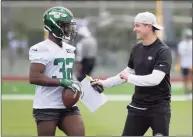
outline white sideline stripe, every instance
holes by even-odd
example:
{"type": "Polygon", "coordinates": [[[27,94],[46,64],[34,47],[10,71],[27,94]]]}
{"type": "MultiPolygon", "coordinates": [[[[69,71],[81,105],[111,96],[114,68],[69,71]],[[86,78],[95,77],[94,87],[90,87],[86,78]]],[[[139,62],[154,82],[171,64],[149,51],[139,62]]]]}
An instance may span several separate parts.
{"type": "MultiPolygon", "coordinates": [[[[11,95],[2,95],[2,100],[33,100],[34,96],[35,95],[19,95],[15,94],[15,95],[13,94],[9,94],[11,95]]],[[[132,96],[130,95],[107,95],[107,96],[110,102],[111,101],[131,101],[132,96]]],[[[187,100],[186,96],[182,95],[173,95],[172,97],[172,101],[185,101],[187,100]]]]}

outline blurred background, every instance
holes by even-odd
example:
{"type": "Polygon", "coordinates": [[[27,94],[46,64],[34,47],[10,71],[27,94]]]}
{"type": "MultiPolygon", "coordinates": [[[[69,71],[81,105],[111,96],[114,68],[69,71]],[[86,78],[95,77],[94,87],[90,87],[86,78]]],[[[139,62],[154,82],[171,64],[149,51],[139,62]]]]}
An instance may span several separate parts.
{"type": "MultiPolygon", "coordinates": [[[[129,52],[136,43],[135,33],[133,31],[133,19],[137,13],[147,11],[153,12],[155,14],[160,18],[160,23],[164,25],[165,29],[162,37],[165,42],[170,46],[173,52],[174,65],[175,63],[175,57],[177,46],[177,44],[181,39],[183,29],[192,27],[192,8],[190,2],[171,2],[173,1],[166,2],[162,2],[162,9],[157,8],[159,5],[154,2],[147,2],[123,1],[121,2],[117,1],[109,2],[105,1],[61,2],[43,2],[11,1],[7,2],[3,1],[2,6],[2,76],[27,76],[29,71],[28,49],[35,44],[44,39],[43,20],[42,18],[45,11],[53,6],[63,6],[68,8],[73,12],[75,17],[80,20],[84,18],[85,22],[81,21],[82,25],[87,25],[89,29],[97,40],[98,46],[97,66],[94,70],[93,75],[111,75],[123,69],[127,64],[129,52]],[[24,63],[26,67],[22,67],[24,63]]],[[[172,76],[178,76],[173,71],[172,76]]]]}
{"type": "MultiPolygon", "coordinates": [[[[171,76],[174,95],[179,95],[179,99],[173,106],[174,108],[174,118],[172,122],[172,135],[192,135],[192,101],[185,101],[181,102],[182,98],[180,98],[184,93],[183,90],[183,85],[181,81],[181,73],[175,71],[175,66],[177,58],[177,45],[182,39],[183,31],[188,28],[192,30],[192,3],[188,1],[114,1],[30,1],[2,1],[1,14],[2,18],[1,27],[2,34],[1,39],[2,40],[1,44],[2,54],[1,58],[2,64],[2,91],[5,101],[2,102],[2,129],[3,135],[36,135],[35,125],[31,113],[31,101],[26,101],[29,96],[34,94],[34,86],[28,84],[27,79],[29,72],[29,67],[30,63],[28,59],[28,51],[31,46],[41,41],[46,37],[46,33],[43,28],[43,15],[46,10],[54,6],[62,6],[71,10],[78,22],[78,27],[86,26],[97,42],[98,48],[96,59],[96,65],[93,70],[91,75],[95,77],[106,77],[115,75],[126,67],[132,47],[137,43],[135,34],[133,31],[133,18],[140,12],[150,11],[156,15],[159,23],[163,25],[165,29],[157,35],[168,44],[172,51],[173,61],[171,76]],[[23,100],[16,101],[16,95],[24,95],[28,97],[23,96],[23,100]],[[179,122],[180,118],[184,123],[184,125],[179,122]],[[17,113],[12,108],[19,110],[17,113]],[[16,113],[17,118],[12,115],[16,113]],[[182,124],[185,129],[181,128],[182,124]],[[18,119],[25,119],[21,121],[18,119]]],[[[120,114],[126,115],[126,105],[128,101],[123,99],[123,102],[116,102],[112,101],[92,115],[84,106],[80,105],[82,107],[86,122],[91,123],[86,125],[88,128],[87,135],[121,135],[125,117],[120,114]],[[103,122],[103,115],[111,112],[115,114],[120,115],[120,119],[113,123],[112,122],[113,116],[107,118],[105,124],[103,122]],[[92,117],[97,120],[99,120],[99,122],[92,123],[92,117]],[[113,106],[117,106],[118,110],[113,112],[113,106]],[[121,126],[117,128],[115,124],[117,121],[121,126]],[[95,130],[91,130],[90,128],[95,128],[95,130]]],[[[133,87],[131,86],[123,85],[122,87],[118,87],[106,90],[108,95],[118,95],[123,96],[128,95],[132,95],[133,91],[133,87]]],[[[76,41],[70,44],[76,45],[76,41]]],[[[58,135],[63,135],[62,133],[58,132],[58,135]]],[[[148,135],[152,135],[150,131],[148,135]]]]}

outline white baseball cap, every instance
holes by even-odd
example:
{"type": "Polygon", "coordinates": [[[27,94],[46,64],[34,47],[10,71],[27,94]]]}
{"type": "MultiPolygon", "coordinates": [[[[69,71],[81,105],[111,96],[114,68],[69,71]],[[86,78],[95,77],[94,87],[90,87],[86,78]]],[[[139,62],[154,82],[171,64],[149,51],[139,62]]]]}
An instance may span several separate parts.
{"type": "Polygon", "coordinates": [[[138,13],[135,18],[134,21],[134,23],[138,23],[149,24],[156,28],[156,29],[160,30],[165,29],[163,27],[157,24],[156,17],[153,13],[147,12],[141,12],[143,13],[138,13]]]}

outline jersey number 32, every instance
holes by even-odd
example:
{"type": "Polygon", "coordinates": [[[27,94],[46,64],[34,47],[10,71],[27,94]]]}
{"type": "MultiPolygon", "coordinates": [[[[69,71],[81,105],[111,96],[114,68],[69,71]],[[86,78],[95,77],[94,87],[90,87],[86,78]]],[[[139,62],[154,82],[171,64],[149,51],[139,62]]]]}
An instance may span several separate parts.
{"type": "MultiPolygon", "coordinates": [[[[67,59],[61,58],[56,58],[54,61],[54,65],[59,65],[59,63],[62,63],[62,65],[59,70],[59,72],[63,73],[62,74],[63,79],[71,79],[72,75],[72,70],[74,62],[74,59],[72,58],[65,58],[67,59]],[[71,66],[67,68],[66,67],[67,65],[71,66]]],[[[52,78],[57,78],[57,76],[52,76],[52,78]]]]}

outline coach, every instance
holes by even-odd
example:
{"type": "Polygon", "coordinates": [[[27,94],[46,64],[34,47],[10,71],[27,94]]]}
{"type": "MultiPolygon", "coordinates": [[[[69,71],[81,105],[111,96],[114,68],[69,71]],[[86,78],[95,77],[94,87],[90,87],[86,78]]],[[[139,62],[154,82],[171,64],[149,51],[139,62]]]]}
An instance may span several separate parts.
{"type": "Polygon", "coordinates": [[[171,115],[170,103],[171,101],[171,94],[170,73],[172,61],[171,52],[169,47],[159,39],[156,35],[156,31],[164,28],[157,24],[155,15],[149,12],[144,12],[137,15],[134,20],[134,30],[136,34],[137,39],[143,41],[134,46],[130,55],[127,68],[123,71],[117,75],[109,78],[105,80],[96,80],[91,85],[100,85],[106,88],[112,87],[120,84],[126,82],[130,83],[135,85],[135,91],[131,103],[127,106],[128,110],[128,114],[126,120],[124,129],[122,135],[125,136],[143,136],[150,127],[153,132],[153,136],[169,136],[169,127],[171,115]]]}

